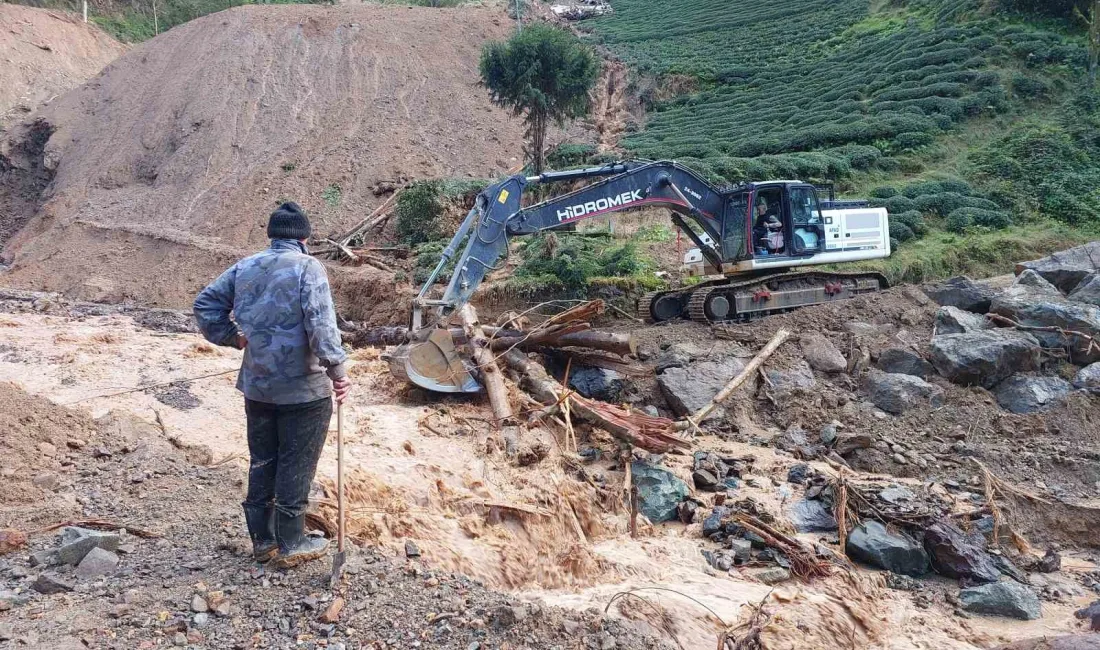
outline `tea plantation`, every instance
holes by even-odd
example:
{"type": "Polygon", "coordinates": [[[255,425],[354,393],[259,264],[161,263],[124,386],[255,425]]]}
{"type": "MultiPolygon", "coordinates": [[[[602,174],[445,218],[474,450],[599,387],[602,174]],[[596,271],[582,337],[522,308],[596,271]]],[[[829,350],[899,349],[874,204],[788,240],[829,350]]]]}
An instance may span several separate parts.
{"type": "Polygon", "coordinates": [[[643,123],[632,127],[621,145],[632,155],[645,158],[675,158],[722,182],[784,178],[831,180],[850,192],[871,193],[896,216],[892,234],[902,246],[934,230],[962,233],[1003,228],[1036,219],[1051,218],[1083,226],[1100,222],[1100,138],[1095,96],[1087,89],[1087,49],[1083,25],[1070,15],[1059,19],[1018,12],[1009,0],[613,0],[614,14],[583,23],[589,37],[632,66],[636,85],[689,91],[640,93],[648,111],[643,123]]]}

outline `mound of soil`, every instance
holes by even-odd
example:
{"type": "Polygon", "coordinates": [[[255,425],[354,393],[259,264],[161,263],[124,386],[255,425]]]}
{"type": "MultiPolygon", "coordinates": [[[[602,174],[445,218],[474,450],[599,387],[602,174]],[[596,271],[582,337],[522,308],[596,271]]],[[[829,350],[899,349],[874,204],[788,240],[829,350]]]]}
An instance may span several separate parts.
{"type": "Polygon", "coordinates": [[[5,62],[0,68],[0,129],[29,113],[43,103],[78,86],[101,71],[110,62],[125,52],[126,47],[92,24],[84,24],[79,17],[64,12],[40,9],[5,3],[0,5],[0,57],[5,62]]]}
{"type": "MultiPolygon", "coordinates": [[[[21,158],[11,154],[9,165],[32,171],[38,165],[54,174],[28,225],[8,242],[5,254],[13,264],[5,280],[17,286],[63,292],[81,298],[115,302],[127,300],[188,309],[195,292],[235,258],[266,245],[266,217],[280,201],[296,200],[310,213],[316,238],[342,233],[388,197],[378,187],[423,177],[494,177],[517,163],[504,152],[518,150],[524,129],[519,120],[490,104],[485,89],[478,86],[478,59],[482,42],[506,37],[512,27],[504,15],[493,10],[294,5],[238,8],[191,21],[129,51],[98,79],[52,103],[37,115],[39,139],[46,128],[50,137],[41,149],[22,144],[33,134],[28,124],[9,135],[5,149],[27,153],[21,158]]],[[[353,274],[355,281],[378,284],[376,274],[353,274]]]]}
{"type": "Polygon", "coordinates": [[[76,503],[57,493],[68,478],[69,456],[74,450],[85,448],[97,432],[92,421],[81,413],[60,407],[41,397],[33,397],[11,383],[0,382],[0,457],[4,458],[0,472],[0,515],[6,523],[40,522],[55,519],[72,511],[76,503]]]}

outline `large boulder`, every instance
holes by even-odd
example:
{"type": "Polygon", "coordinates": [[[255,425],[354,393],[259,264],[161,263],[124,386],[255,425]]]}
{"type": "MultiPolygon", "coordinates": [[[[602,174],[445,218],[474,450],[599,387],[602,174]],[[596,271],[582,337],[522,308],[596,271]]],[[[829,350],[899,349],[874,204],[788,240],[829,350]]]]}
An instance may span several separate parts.
{"type": "Polygon", "coordinates": [[[788,510],[788,516],[796,531],[800,533],[825,532],[830,532],[838,530],[838,524],[832,512],[822,500],[803,499],[794,503],[788,510]]]}
{"type": "MultiPolygon", "coordinates": [[[[902,348],[891,348],[881,352],[874,366],[885,373],[911,375],[925,379],[936,371],[931,364],[913,351],[902,348]]],[[[981,315],[973,317],[981,319],[981,315]]]]}
{"type": "Polygon", "coordinates": [[[967,311],[951,306],[945,306],[938,310],[934,322],[936,335],[973,332],[993,328],[992,324],[982,315],[967,311]]]}
{"type": "Polygon", "coordinates": [[[955,307],[966,311],[983,314],[988,311],[994,294],[993,290],[966,277],[958,276],[935,285],[926,285],[924,289],[925,293],[941,306],[955,307]]]}
{"type": "Polygon", "coordinates": [[[859,562],[895,573],[918,577],[927,573],[931,569],[929,557],[922,545],[907,535],[890,531],[878,521],[870,520],[853,529],[847,538],[846,552],[849,557],[859,562]]]}
{"type": "Polygon", "coordinates": [[[1028,287],[1039,292],[1046,293],[1053,295],[1061,295],[1062,292],[1055,286],[1034,270],[1026,269],[1016,277],[1011,286],[1020,287],[1028,287]]]}
{"type": "Polygon", "coordinates": [[[1100,394],[1100,362],[1089,365],[1079,371],[1074,379],[1073,386],[1078,389],[1086,390],[1095,394],[1100,394]]]}
{"type": "Polygon", "coordinates": [[[1068,296],[1069,300],[1074,301],[1087,303],[1096,306],[1100,306],[1100,272],[1094,272],[1083,280],[1077,286],[1068,296]]]}
{"type": "MultiPolygon", "coordinates": [[[[994,301],[992,311],[1012,319],[1022,325],[1032,327],[1053,327],[1068,332],[1080,332],[1095,338],[1100,338],[1100,308],[1086,303],[1068,301],[1064,299],[1034,300],[1022,298],[1004,299],[999,295],[994,301]]],[[[1081,337],[1056,331],[1033,331],[1034,336],[1047,348],[1065,348],[1069,350],[1071,360],[1081,365],[1100,361],[1100,346],[1090,345],[1090,341],[1081,337]]]]}
{"type": "Polygon", "coordinates": [[[638,510],[654,523],[669,521],[677,518],[677,504],[689,494],[688,486],[683,481],[667,470],[638,461],[634,461],[631,466],[632,479],[638,490],[638,510]]]}
{"type": "Polygon", "coordinates": [[[1036,338],[1025,332],[1009,329],[996,329],[934,337],[930,345],[930,355],[932,363],[941,375],[955,383],[965,385],[980,385],[986,388],[991,388],[1013,374],[1038,368],[1040,363],[1040,345],[1036,338]]]}
{"type": "Polygon", "coordinates": [[[978,539],[969,537],[953,523],[948,521],[939,521],[925,528],[924,546],[930,557],[932,567],[939,573],[950,578],[965,579],[982,583],[990,583],[998,581],[1001,574],[984,548],[984,543],[978,539]]]}
{"type": "Polygon", "coordinates": [[[816,380],[808,363],[800,359],[787,368],[769,368],[765,373],[771,384],[771,391],[776,398],[783,398],[797,392],[810,390],[816,387],[816,380]]]}
{"type": "Polygon", "coordinates": [[[1030,269],[1035,271],[1058,288],[1061,292],[1069,294],[1086,276],[1100,268],[1100,241],[1096,241],[1036,260],[1016,264],[1016,271],[1019,275],[1025,270],[1030,269]]]}
{"type": "Polygon", "coordinates": [[[1068,382],[1058,377],[1017,375],[1004,380],[994,391],[995,398],[1002,408],[1013,413],[1021,414],[1032,413],[1043,410],[1066,396],[1073,390],[1073,386],[1068,382]]]}
{"type": "Polygon", "coordinates": [[[803,356],[813,370],[828,373],[838,373],[847,371],[847,361],[843,355],[830,340],[821,334],[814,333],[801,336],[800,340],[803,356]]]}
{"type": "Polygon", "coordinates": [[[1041,618],[1041,606],[1037,595],[1029,588],[1014,581],[1005,581],[963,589],[958,596],[964,610],[982,614],[1002,616],[1024,620],[1035,620],[1041,618]]]}
{"type": "MultiPolygon", "coordinates": [[[[670,367],[658,376],[658,384],[670,408],[678,415],[683,416],[692,414],[708,404],[727,383],[744,369],[745,363],[738,358],[730,357],[719,361],[698,362],[684,367],[670,367]]],[[[744,394],[752,394],[755,389],[755,378],[750,378],[743,388],[744,394]]],[[[708,419],[724,416],[723,409],[719,406],[708,419]]]]}
{"type": "Polygon", "coordinates": [[[913,375],[885,373],[874,371],[867,375],[864,384],[871,401],[879,408],[892,414],[899,415],[914,407],[938,408],[944,404],[944,390],[913,375]]]}

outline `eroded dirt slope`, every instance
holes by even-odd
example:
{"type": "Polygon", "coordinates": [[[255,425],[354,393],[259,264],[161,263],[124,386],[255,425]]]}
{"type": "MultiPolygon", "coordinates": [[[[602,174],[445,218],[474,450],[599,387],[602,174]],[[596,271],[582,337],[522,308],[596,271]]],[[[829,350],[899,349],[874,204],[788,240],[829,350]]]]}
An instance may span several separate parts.
{"type": "Polygon", "coordinates": [[[91,24],[83,24],[77,16],[63,12],[3,3],[0,7],[0,127],[5,127],[49,100],[83,83],[100,72],[105,66],[124,52],[127,47],[91,24]]]}
{"type": "Polygon", "coordinates": [[[31,222],[6,244],[13,266],[5,282],[111,301],[130,299],[159,305],[188,306],[195,291],[238,255],[264,245],[266,217],[279,201],[295,199],[311,214],[316,235],[335,234],[351,226],[387,197],[373,193],[380,182],[427,177],[492,177],[514,165],[507,155],[522,139],[522,124],[491,104],[478,82],[477,60],[484,40],[506,36],[510,27],[502,13],[485,9],[449,10],[368,6],[269,6],[236,8],[187,23],[133,49],[97,80],[59,99],[34,117],[54,130],[36,162],[33,148],[17,146],[27,129],[9,135],[8,150],[31,152],[11,163],[31,170],[37,164],[55,173],[31,222]]]}

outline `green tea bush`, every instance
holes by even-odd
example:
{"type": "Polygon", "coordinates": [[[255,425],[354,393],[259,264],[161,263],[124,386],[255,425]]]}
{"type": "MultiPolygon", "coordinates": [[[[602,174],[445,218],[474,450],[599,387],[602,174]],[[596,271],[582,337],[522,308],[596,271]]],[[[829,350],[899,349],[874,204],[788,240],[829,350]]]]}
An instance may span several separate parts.
{"type": "Polygon", "coordinates": [[[970,226],[979,226],[994,229],[1004,229],[1012,223],[1010,218],[1006,213],[973,208],[963,207],[952,212],[948,217],[946,223],[947,229],[956,232],[961,232],[970,226]]]}

